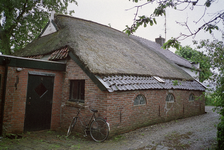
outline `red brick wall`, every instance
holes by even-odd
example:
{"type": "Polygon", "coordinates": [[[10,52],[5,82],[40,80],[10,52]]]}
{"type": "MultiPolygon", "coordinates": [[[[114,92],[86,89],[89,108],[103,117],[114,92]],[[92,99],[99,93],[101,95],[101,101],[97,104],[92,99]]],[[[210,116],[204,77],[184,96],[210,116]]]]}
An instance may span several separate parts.
{"type": "MultiPolygon", "coordinates": [[[[104,117],[106,117],[107,105],[107,100],[106,95],[107,97],[107,92],[104,92],[99,89],[96,84],[93,83],[93,82],[83,71],[73,60],[69,60],[67,64],[66,71],[65,80],[64,78],[63,93],[62,103],[61,124],[62,128],[67,129],[71,121],[73,116],[75,116],[77,112],[77,108],[68,104],[69,97],[70,81],[71,80],[77,80],[75,79],[81,80],[79,79],[85,80],[85,104],[89,106],[93,109],[98,109],[98,115],[104,117]]],[[[84,121],[88,122],[89,117],[92,115],[92,111],[91,113],[87,108],[83,110],[82,110],[81,114],[83,117],[81,118],[87,119],[84,121]]]]}
{"type": "Polygon", "coordinates": [[[181,118],[202,114],[206,111],[204,109],[205,107],[204,98],[199,98],[203,92],[197,91],[175,90],[145,90],[143,91],[136,91],[120,92],[112,93],[108,94],[108,104],[107,111],[108,121],[111,126],[111,130],[114,134],[119,133],[125,132],[144,126],[160,122],[163,122],[181,118]],[[146,105],[140,105],[134,106],[134,98],[139,94],[143,94],[146,98],[146,105]],[[171,93],[174,95],[175,99],[174,103],[166,103],[166,94],[171,93]],[[189,101],[188,98],[192,92],[198,99],[194,101],[189,101]]]}
{"type": "MultiPolygon", "coordinates": [[[[190,93],[194,93],[195,97],[199,97],[203,93],[199,91],[177,90],[145,90],[137,91],[115,92],[110,93],[101,91],[73,60],[69,60],[67,64],[66,73],[63,88],[62,109],[61,116],[61,124],[62,128],[67,129],[71,121],[73,116],[75,116],[77,108],[68,104],[70,83],[69,80],[80,79],[85,80],[85,104],[90,105],[91,107],[99,110],[99,115],[103,117],[107,117],[107,119],[110,124],[111,130],[110,135],[116,134],[129,131],[140,127],[152,124],[190,116],[202,114],[204,113],[204,98],[192,102],[188,101],[190,93]],[[142,105],[134,106],[134,98],[139,94],[143,94],[146,98],[146,104],[142,105]],[[175,98],[175,102],[166,104],[166,95],[171,92],[175,98]],[[166,105],[167,109],[164,109],[166,105]]],[[[92,114],[87,109],[81,111],[82,118],[87,118],[92,114]]],[[[80,127],[76,127],[76,129],[80,129],[80,127]]]]}
{"type": "Polygon", "coordinates": [[[4,132],[9,133],[19,133],[23,132],[25,115],[26,97],[27,92],[28,72],[31,71],[53,73],[55,74],[54,83],[53,101],[52,106],[51,127],[51,129],[56,129],[60,127],[60,108],[61,104],[62,86],[64,73],[60,72],[34,69],[22,68],[24,69],[20,72],[16,72],[16,67],[9,67],[8,70],[8,75],[6,89],[5,109],[4,110],[4,122],[3,124],[4,132]],[[16,89],[15,85],[16,81],[16,76],[20,77],[19,78],[19,82],[16,89]]]}

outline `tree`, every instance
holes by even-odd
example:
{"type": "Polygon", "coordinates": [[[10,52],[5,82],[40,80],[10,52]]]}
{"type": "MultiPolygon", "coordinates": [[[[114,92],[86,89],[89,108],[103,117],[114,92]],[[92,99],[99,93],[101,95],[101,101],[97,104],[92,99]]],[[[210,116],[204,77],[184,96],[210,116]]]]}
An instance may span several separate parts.
{"type": "MultiPolygon", "coordinates": [[[[202,19],[205,15],[207,10],[211,5],[217,1],[218,0],[205,0],[203,5],[198,4],[204,0],[153,0],[146,0],[146,2],[142,4],[136,6],[130,9],[136,9],[136,12],[134,16],[134,21],[132,25],[130,26],[127,25],[125,30],[124,30],[127,34],[131,34],[135,32],[140,26],[142,26],[146,27],[148,24],[152,26],[156,24],[157,23],[156,19],[161,16],[165,16],[166,14],[166,9],[169,8],[179,11],[183,11],[188,9],[186,8],[190,8],[193,9],[197,6],[204,7],[204,12],[203,14],[197,22],[202,22],[202,25],[198,27],[198,29],[193,31],[190,28],[187,21],[183,23],[177,22],[178,23],[183,26],[184,26],[188,29],[188,33],[180,33],[179,37],[169,39],[164,45],[164,48],[168,48],[171,46],[177,48],[179,47],[179,43],[178,40],[188,38],[186,37],[195,36],[199,32],[202,30],[208,31],[210,33],[214,32],[212,31],[214,30],[218,30],[219,28],[217,24],[222,20],[224,19],[224,9],[222,10],[217,10],[217,11],[209,21],[206,21],[202,19]],[[146,15],[138,16],[139,10],[141,8],[145,6],[151,4],[157,4],[157,6],[152,13],[147,16],[146,15]]],[[[141,0],[132,0],[133,2],[137,3],[141,0]]]]}
{"type": "MultiPolygon", "coordinates": [[[[46,24],[48,20],[49,12],[53,10],[58,13],[63,13],[67,14],[67,8],[68,4],[73,2],[77,4],[76,0],[20,0],[1,0],[0,7],[0,50],[3,54],[7,54],[9,55],[13,53],[13,51],[23,48],[26,44],[30,42],[38,36],[43,28],[46,24]]],[[[70,14],[74,12],[75,11],[70,11],[70,14]]]]}
{"type": "Polygon", "coordinates": [[[213,76],[213,82],[217,83],[216,84],[216,89],[212,95],[210,96],[213,97],[215,106],[216,106],[216,109],[221,116],[220,118],[220,122],[217,127],[218,131],[217,132],[218,148],[216,149],[224,149],[224,45],[223,41],[221,41],[215,40],[211,42],[208,40],[203,40],[198,43],[195,44],[199,45],[197,47],[198,49],[202,49],[207,52],[206,53],[209,58],[209,60],[211,64],[212,69],[216,71],[213,76]]]}
{"type": "Polygon", "coordinates": [[[184,46],[186,47],[181,47],[175,51],[176,54],[192,62],[199,63],[200,65],[199,81],[202,82],[205,80],[209,79],[212,75],[212,73],[210,69],[211,68],[210,59],[209,57],[202,52],[196,51],[198,50],[193,49],[189,46],[184,46]]]}

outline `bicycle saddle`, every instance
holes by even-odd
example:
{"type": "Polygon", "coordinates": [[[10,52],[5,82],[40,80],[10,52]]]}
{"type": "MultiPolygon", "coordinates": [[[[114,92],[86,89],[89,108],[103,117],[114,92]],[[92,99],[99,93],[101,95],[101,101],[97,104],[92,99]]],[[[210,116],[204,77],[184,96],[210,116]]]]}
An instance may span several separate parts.
{"type": "Polygon", "coordinates": [[[91,109],[91,111],[97,113],[98,111],[99,110],[91,109]]]}

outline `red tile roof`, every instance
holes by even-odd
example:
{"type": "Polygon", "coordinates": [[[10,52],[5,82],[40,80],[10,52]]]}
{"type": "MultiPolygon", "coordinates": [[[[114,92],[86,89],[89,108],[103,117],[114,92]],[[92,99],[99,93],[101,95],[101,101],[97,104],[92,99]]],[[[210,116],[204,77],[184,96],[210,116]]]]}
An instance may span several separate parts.
{"type": "Polygon", "coordinates": [[[52,53],[48,59],[49,60],[61,60],[67,58],[69,50],[66,46],[65,48],[63,48],[52,53]]]}

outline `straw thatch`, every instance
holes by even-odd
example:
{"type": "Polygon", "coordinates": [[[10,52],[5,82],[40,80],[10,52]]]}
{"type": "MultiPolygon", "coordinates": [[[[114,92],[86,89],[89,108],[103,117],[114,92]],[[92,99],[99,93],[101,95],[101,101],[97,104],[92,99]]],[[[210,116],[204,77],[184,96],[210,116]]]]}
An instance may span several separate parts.
{"type": "Polygon", "coordinates": [[[59,30],[56,32],[46,36],[38,38],[29,44],[25,48],[15,54],[21,56],[30,56],[37,55],[46,54],[50,53],[55,50],[65,46],[68,46],[74,55],[76,55],[91,72],[95,74],[105,75],[116,74],[136,75],[151,76],[157,76],[165,78],[180,79],[192,80],[192,78],[175,64],[171,61],[164,57],[159,56],[158,54],[144,46],[132,39],[127,35],[119,31],[114,29],[97,23],[63,15],[55,15],[55,22],[59,30]]]}

